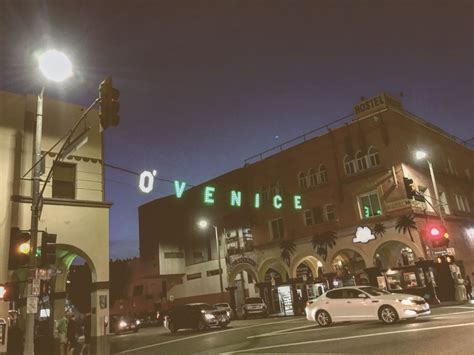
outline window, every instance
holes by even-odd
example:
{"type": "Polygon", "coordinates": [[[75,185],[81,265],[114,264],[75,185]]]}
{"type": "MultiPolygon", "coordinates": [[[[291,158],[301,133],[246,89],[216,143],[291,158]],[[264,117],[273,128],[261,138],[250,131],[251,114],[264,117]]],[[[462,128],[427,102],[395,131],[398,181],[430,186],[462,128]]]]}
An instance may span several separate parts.
{"type": "Polygon", "coordinates": [[[428,188],[423,186],[418,185],[418,191],[420,192],[427,202],[421,202],[422,206],[423,209],[428,211],[430,212],[434,212],[432,205],[433,205],[430,192],[428,188]]]}
{"type": "Polygon", "coordinates": [[[75,199],[75,191],[76,169],[76,165],[74,164],[59,162],[55,167],[53,172],[52,185],[52,197],[55,198],[71,199],[75,199]]]}
{"type": "Polygon", "coordinates": [[[314,219],[312,210],[305,210],[304,213],[304,217],[305,225],[308,226],[313,225],[314,223],[314,219]]]}
{"type": "Polygon", "coordinates": [[[344,298],[358,298],[360,294],[365,295],[367,297],[364,293],[356,289],[344,289],[344,298]]]}
{"type": "Polygon", "coordinates": [[[322,223],[323,221],[323,211],[321,207],[319,206],[312,208],[312,210],[314,219],[314,223],[317,224],[322,223]]]}
{"type": "Polygon", "coordinates": [[[439,202],[441,211],[445,214],[450,214],[449,206],[448,205],[445,192],[440,192],[439,195],[439,202]]]}
{"type": "Polygon", "coordinates": [[[305,173],[304,172],[300,172],[298,176],[299,182],[299,184],[300,188],[305,189],[307,188],[307,178],[305,173]]]}
{"type": "Polygon", "coordinates": [[[310,186],[314,186],[317,185],[317,175],[314,169],[310,169],[308,175],[309,175],[310,185],[310,186]]]}
{"type": "Polygon", "coordinates": [[[277,183],[276,185],[272,185],[270,188],[270,194],[272,197],[278,194],[280,194],[280,189],[277,183]]]}
{"type": "Polygon", "coordinates": [[[343,298],[343,296],[344,290],[340,289],[339,290],[335,290],[329,291],[327,292],[326,297],[330,298],[331,299],[338,299],[343,298]]]}
{"type": "Polygon", "coordinates": [[[470,209],[469,202],[466,196],[455,194],[455,198],[457,207],[458,210],[464,212],[470,212],[470,209]]]}
{"type": "Polygon", "coordinates": [[[184,258],[184,253],[182,252],[165,252],[164,255],[165,258],[184,258]]]}
{"type": "Polygon", "coordinates": [[[449,173],[454,174],[452,175],[456,174],[457,176],[457,172],[451,160],[449,158],[447,161],[448,165],[449,173]]]}
{"type": "Polygon", "coordinates": [[[358,171],[362,171],[367,169],[368,167],[367,156],[362,154],[363,153],[359,151],[356,155],[356,158],[358,171]]]}
{"type": "Polygon", "coordinates": [[[202,277],[200,272],[192,274],[187,274],[186,276],[187,280],[191,280],[198,279],[202,277]]]}
{"type": "Polygon", "coordinates": [[[325,206],[325,219],[328,221],[332,221],[336,219],[335,206],[334,204],[329,204],[325,206]]]}
{"type": "Polygon", "coordinates": [[[321,164],[319,167],[318,176],[318,182],[319,184],[326,183],[328,180],[327,174],[327,170],[325,166],[326,165],[321,164]]]}
{"type": "MultiPolygon", "coordinates": [[[[207,277],[218,275],[219,275],[219,269],[214,269],[216,270],[208,270],[206,273],[207,277]]],[[[222,274],[222,269],[221,272],[222,274]]]]}
{"type": "Polygon", "coordinates": [[[279,218],[274,220],[270,221],[269,225],[270,229],[270,233],[272,237],[272,239],[283,239],[284,237],[284,232],[283,219],[279,218]]]}
{"type": "Polygon", "coordinates": [[[355,173],[356,171],[355,165],[355,161],[352,159],[351,161],[348,156],[345,156],[344,161],[344,167],[346,175],[351,175],[355,173]]]}
{"type": "Polygon", "coordinates": [[[376,191],[361,195],[358,196],[358,201],[360,213],[362,219],[373,217],[378,215],[382,215],[382,212],[378,195],[376,191]]]}
{"type": "Polygon", "coordinates": [[[379,154],[375,147],[370,147],[368,151],[368,155],[371,168],[372,167],[380,165],[379,154]]]}

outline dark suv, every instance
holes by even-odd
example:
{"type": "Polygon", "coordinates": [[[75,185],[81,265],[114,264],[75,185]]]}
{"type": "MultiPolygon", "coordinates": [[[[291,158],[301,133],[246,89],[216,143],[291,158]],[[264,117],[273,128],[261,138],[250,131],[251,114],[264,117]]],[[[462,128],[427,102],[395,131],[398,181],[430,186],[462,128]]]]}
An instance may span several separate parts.
{"type": "Polygon", "coordinates": [[[230,323],[230,319],[225,310],[219,310],[205,303],[195,303],[177,306],[174,306],[165,317],[164,322],[164,326],[173,333],[177,332],[180,329],[184,329],[191,328],[200,331],[212,327],[225,327],[230,323]]]}

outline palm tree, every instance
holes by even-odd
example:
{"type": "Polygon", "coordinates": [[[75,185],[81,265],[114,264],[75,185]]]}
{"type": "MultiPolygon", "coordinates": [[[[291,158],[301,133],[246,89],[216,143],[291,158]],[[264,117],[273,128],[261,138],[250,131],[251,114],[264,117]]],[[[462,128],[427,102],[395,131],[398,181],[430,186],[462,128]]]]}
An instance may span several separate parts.
{"type": "Polygon", "coordinates": [[[407,214],[409,215],[404,215],[399,217],[397,223],[396,228],[399,234],[401,232],[404,234],[408,233],[410,237],[412,242],[414,242],[414,240],[412,234],[412,230],[417,230],[416,222],[415,222],[413,214],[407,214]]]}
{"type": "Polygon", "coordinates": [[[296,245],[294,241],[292,240],[283,240],[280,244],[281,254],[281,258],[285,261],[288,266],[290,265],[291,257],[295,252],[296,250],[296,245]]]}
{"type": "Polygon", "coordinates": [[[320,234],[317,234],[312,237],[311,241],[313,248],[314,249],[315,249],[317,254],[322,257],[325,262],[327,258],[327,256],[328,247],[331,248],[336,245],[336,238],[337,240],[336,233],[333,231],[327,231],[320,234]]]}
{"type": "Polygon", "coordinates": [[[373,228],[373,233],[374,231],[375,236],[379,237],[383,237],[386,231],[386,228],[384,224],[382,223],[376,223],[373,228]]]}

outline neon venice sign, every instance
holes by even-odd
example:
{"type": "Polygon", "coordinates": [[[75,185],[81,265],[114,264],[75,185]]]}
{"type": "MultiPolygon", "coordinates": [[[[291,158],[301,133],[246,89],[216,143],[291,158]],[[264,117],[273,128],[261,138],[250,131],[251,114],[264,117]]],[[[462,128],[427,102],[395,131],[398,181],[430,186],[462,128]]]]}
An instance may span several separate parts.
{"type": "MultiPolygon", "coordinates": [[[[157,174],[156,170],[151,171],[144,171],[140,174],[139,185],[140,190],[145,193],[150,193],[153,189],[154,179],[157,174]]],[[[216,187],[209,185],[203,187],[203,202],[206,204],[211,205],[215,203],[215,199],[216,187]]],[[[230,204],[231,206],[240,207],[242,204],[242,195],[241,191],[236,190],[232,190],[229,192],[230,204]]],[[[178,199],[182,198],[186,188],[186,182],[177,180],[173,180],[175,195],[178,199]]],[[[272,204],[275,209],[281,209],[284,204],[284,200],[282,196],[277,194],[272,197],[272,204]]],[[[292,204],[293,208],[298,210],[302,208],[302,199],[300,195],[293,195],[292,204]]],[[[262,204],[261,193],[255,193],[252,198],[254,208],[259,208],[262,204]]]]}

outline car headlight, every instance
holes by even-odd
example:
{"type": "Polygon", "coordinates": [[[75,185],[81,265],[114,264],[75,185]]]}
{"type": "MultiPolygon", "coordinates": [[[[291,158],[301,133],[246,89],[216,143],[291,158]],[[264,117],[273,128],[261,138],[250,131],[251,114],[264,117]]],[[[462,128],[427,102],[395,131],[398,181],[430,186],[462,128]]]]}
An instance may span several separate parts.
{"type": "Polygon", "coordinates": [[[205,319],[207,320],[211,320],[215,319],[215,316],[212,314],[205,314],[205,319]]]}
{"type": "Polygon", "coordinates": [[[124,321],[120,321],[119,326],[121,328],[123,328],[127,326],[127,323],[124,321]]]}
{"type": "Polygon", "coordinates": [[[411,300],[409,299],[397,299],[396,301],[401,303],[402,304],[408,306],[412,306],[416,304],[411,300]]]}
{"type": "Polygon", "coordinates": [[[231,313],[228,309],[226,312],[226,313],[229,318],[231,314],[231,313]]]}
{"type": "Polygon", "coordinates": [[[136,320],[136,325],[140,325],[141,324],[140,320],[136,320]]]}

